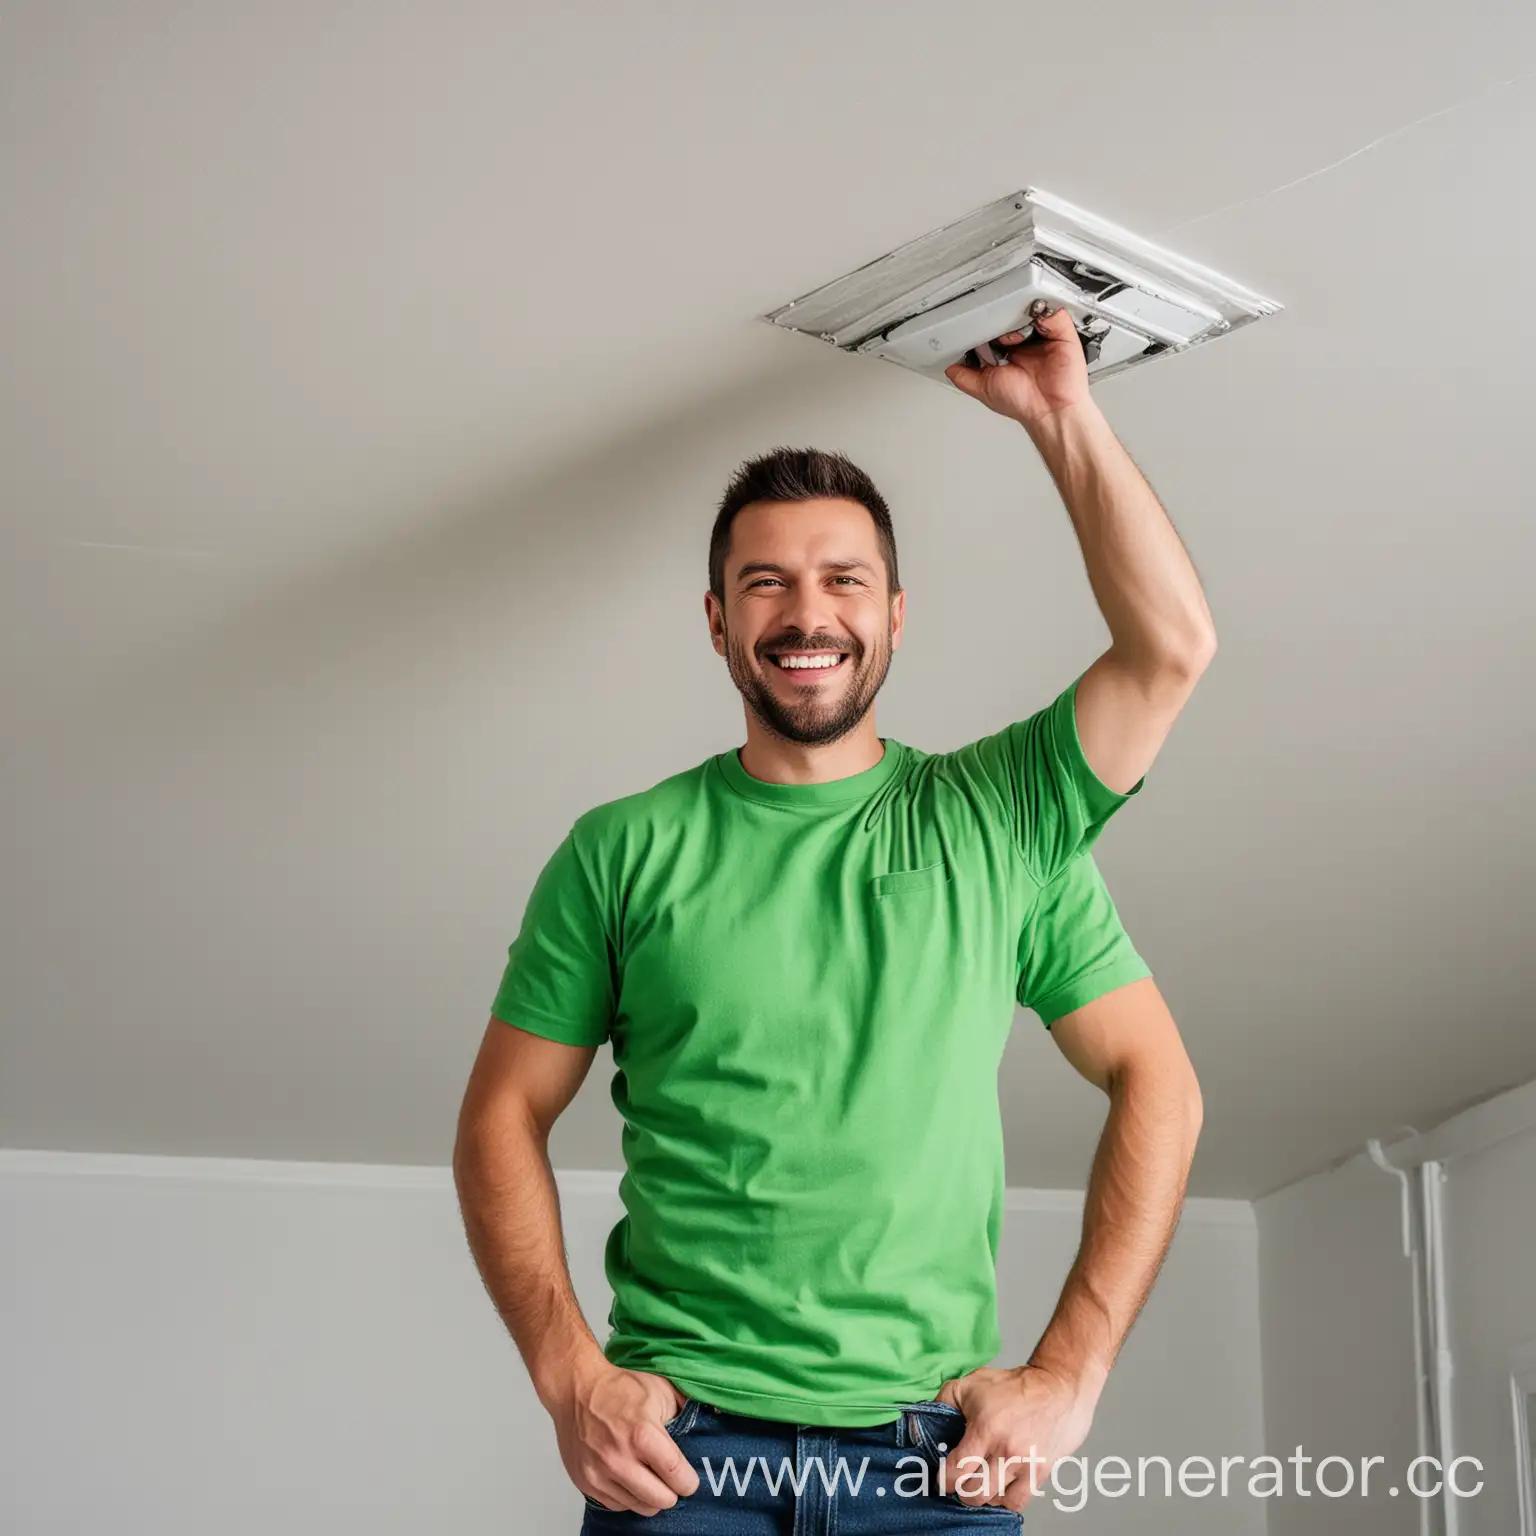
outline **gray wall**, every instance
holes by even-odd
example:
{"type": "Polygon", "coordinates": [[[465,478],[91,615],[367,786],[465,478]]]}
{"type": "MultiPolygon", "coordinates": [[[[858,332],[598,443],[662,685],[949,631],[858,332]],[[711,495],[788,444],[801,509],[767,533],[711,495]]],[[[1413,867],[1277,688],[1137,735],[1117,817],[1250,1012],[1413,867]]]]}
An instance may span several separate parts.
{"type": "MultiPolygon", "coordinates": [[[[1259,1236],[1266,1425],[1271,1454],[1284,1455],[1301,1443],[1313,1454],[1382,1455],[1400,1471],[1417,1453],[1414,1400],[1411,1277],[1401,1249],[1398,1183],[1360,1157],[1338,1170],[1306,1179],[1256,1203],[1259,1236]]],[[[1517,1488],[1509,1379],[1516,1352],[1536,1345],[1536,1130],[1528,1130],[1445,1162],[1444,1213],[1449,1339],[1454,1359],[1452,1453],[1477,1457],[1484,1467],[1482,1492],[1459,1503],[1460,1536],[1506,1536],[1517,1528],[1517,1488]]],[[[1384,1483],[1378,1498],[1329,1500],[1325,1515],[1329,1536],[1375,1536],[1417,1529],[1414,1503],[1386,1496],[1384,1483]]],[[[1277,1501],[1270,1510],[1270,1536],[1316,1532],[1321,1501],[1277,1501]]],[[[1455,1120],[1433,1132],[1442,1144],[1455,1141],[1455,1120]]],[[[1475,1470],[1458,1474],[1462,1486],[1476,1484],[1475,1470]]]]}
{"type": "MultiPolygon", "coordinates": [[[[1099,1463],[1114,1455],[1126,1459],[1134,1474],[1139,1457],[1165,1456],[1176,1470],[1185,1458],[1204,1457],[1219,1467],[1221,1456],[1252,1457],[1264,1451],[1256,1228],[1247,1202],[1195,1200],[1189,1203],[1155,1291],[1128,1340],[1102,1399],[1083,1455],[1099,1463]]],[[[999,1363],[1017,1363],[1027,1357],[1049,1317],[1077,1246],[1081,1206],[1070,1196],[1013,1190],[999,1260],[999,1295],[1004,1344],[999,1363]]],[[[1225,1499],[1215,1490],[1202,1496],[1165,1495],[1160,1471],[1147,1474],[1145,1498],[1092,1496],[1079,1514],[1052,1504],[1053,1494],[1036,1503],[1026,1520],[1030,1534],[1088,1530],[1095,1536],[1134,1532],[1138,1536],[1257,1536],[1266,1530],[1266,1503],[1248,1497],[1246,1476],[1234,1473],[1225,1499]]]]}
{"type": "MultiPolygon", "coordinates": [[[[1384,1456],[1388,1468],[1404,1469],[1416,1454],[1411,1269],[1402,1254],[1399,1181],[1359,1158],[1336,1170],[1301,1182],[1257,1202],[1266,1430],[1269,1454],[1287,1458],[1300,1446],[1312,1457],[1346,1456],[1357,1470],[1366,1456],[1384,1456]]],[[[1383,1536],[1417,1530],[1417,1510],[1390,1496],[1377,1468],[1370,1497],[1283,1497],[1270,1501],[1268,1536],[1383,1536]]]]}
{"type": "Polygon", "coordinates": [[[1445,1240],[1456,1376],[1453,1400],[1458,1454],[1476,1455],[1486,1469],[1486,1488],[1474,1499],[1463,1501],[1461,1536],[1502,1536],[1517,1529],[1517,1489],[1509,1380],[1514,1353],[1536,1342],[1536,1131],[1530,1131],[1449,1164],[1445,1203],[1445,1240]]]}
{"type": "MultiPolygon", "coordinates": [[[[552,1432],[473,1272],[445,1171],[0,1153],[0,1525],[10,1536],[100,1530],[128,1536],[335,1532],[574,1532],[581,1506],[557,1462],[552,1432]]],[[[1097,1455],[1254,1453],[1261,1439],[1255,1230],[1245,1205],[1194,1201],[1157,1292],[1133,1335],[1104,1401],[1090,1446],[1097,1455]]],[[[1048,1314],[1075,1244],[1079,1208],[1071,1196],[1013,1191],[999,1268],[1006,1357],[1022,1358],[1048,1314]]],[[[1249,1501],[1163,1499],[1090,1502],[1095,1531],[1160,1536],[1262,1532],[1263,1510],[1249,1501]]],[[[611,1174],[562,1176],[567,1235],[578,1292],[600,1333],[607,1306],[600,1243],[619,1211],[611,1174]]],[[[1032,1530],[1082,1529],[1070,1515],[1039,1506],[1032,1530]]]]}

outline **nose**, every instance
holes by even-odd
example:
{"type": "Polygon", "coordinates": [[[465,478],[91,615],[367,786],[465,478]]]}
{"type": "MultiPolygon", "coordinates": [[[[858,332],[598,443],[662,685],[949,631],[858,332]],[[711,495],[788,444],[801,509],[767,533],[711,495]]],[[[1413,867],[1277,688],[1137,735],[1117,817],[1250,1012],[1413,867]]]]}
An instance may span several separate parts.
{"type": "Polygon", "coordinates": [[[779,609],[779,621],[785,629],[796,630],[805,635],[820,633],[841,634],[842,628],[836,619],[835,605],[830,596],[815,583],[801,583],[786,592],[779,609]]]}

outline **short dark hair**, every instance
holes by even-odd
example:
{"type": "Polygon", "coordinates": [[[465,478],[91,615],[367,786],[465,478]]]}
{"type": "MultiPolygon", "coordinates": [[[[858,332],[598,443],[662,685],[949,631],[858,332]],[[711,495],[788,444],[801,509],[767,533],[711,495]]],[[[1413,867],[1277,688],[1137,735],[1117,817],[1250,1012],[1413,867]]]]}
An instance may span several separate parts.
{"type": "Polygon", "coordinates": [[[760,501],[796,502],[822,498],[848,499],[864,505],[874,521],[892,596],[900,589],[894,533],[888,506],[868,476],[841,453],[780,447],[743,463],[734,473],[722,498],[712,531],[709,552],[710,589],[719,599],[724,597],[725,565],[734,517],[746,505],[760,501]]]}

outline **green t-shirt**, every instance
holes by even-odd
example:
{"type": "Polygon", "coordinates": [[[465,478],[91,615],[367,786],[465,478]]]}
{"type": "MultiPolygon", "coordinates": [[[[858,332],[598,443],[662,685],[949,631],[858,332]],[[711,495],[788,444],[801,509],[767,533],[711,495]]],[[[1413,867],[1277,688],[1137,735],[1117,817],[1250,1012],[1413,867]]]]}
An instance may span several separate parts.
{"type": "Polygon", "coordinates": [[[624,1120],[623,1218],[610,1234],[604,1259],[613,1294],[606,1357],[625,1368],[654,1371],[719,1408],[797,1424],[876,1425],[998,1353],[995,1264],[1005,1186],[997,1071],[1017,999],[1047,1023],[1149,972],[1123,930],[1087,848],[1127,796],[1108,790],[1089,769],[1076,732],[1074,684],[1044,711],[950,753],[928,754],[888,738],[873,768],[812,786],[765,783],[744,771],[735,750],[580,816],[535,883],[492,1010],[494,1017],[541,1036],[581,1046],[613,1042],[612,1098],[624,1120]]]}

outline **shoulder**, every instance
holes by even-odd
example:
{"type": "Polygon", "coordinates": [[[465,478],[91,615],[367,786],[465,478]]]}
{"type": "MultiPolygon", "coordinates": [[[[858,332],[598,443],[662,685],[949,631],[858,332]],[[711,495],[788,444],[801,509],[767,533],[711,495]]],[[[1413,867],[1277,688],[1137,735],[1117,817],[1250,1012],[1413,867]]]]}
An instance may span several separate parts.
{"type": "Polygon", "coordinates": [[[709,776],[716,771],[713,757],[644,788],[595,805],[576,818],[570,836],[580,851],[594,856],[619,850],[639,836],[676,824],[679,817],[696,810],[706,794],[709,776]]]}
{"type": "Polygon", "coordinates": [[[621,923],[624,904],[656,873],[672,867],[685,840],[708,815],[708,788],[711,776],[719,774],[711,758],[643,789],[595,805],[577,817],[565,841],[584,882],[614,923],[621,923]]]}

